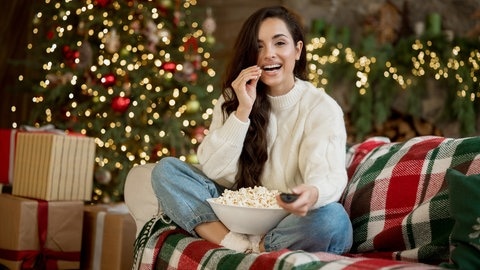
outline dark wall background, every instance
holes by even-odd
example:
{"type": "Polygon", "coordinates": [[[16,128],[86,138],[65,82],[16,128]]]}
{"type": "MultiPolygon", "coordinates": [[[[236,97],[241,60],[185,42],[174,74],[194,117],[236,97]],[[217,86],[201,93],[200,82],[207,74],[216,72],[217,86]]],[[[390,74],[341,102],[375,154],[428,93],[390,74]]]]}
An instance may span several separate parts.
{"type": "Polygon", "coordinates": [[[26,119],[28,112],[28,101],[24,92],[14,88],[16,80],[18,79],[18,74],[22,73],[22,68],[14,63],[14,59],[25,59],[26,46],[29,35],[29,27],[33,12],[32,9],[32,1],[26,0],[16,0],[14,1],[2,1],[0,9],[0,128],[5,128],[12,127],[11,124],[21,119],[26,119]],[[12,112],[12,107],[16,108],[16,112],[12,112]]]}

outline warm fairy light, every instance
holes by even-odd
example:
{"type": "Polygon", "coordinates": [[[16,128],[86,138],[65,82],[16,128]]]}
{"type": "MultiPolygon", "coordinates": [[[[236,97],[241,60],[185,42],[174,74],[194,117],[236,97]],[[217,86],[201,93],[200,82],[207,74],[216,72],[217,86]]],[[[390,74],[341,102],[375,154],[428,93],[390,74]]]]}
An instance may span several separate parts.
{"type": "MultiPolygon", "coordinates": [[[[341,63],[351,64],[353,69],[357,70],[356,75],[357,79],[355,85],[360,89],[359,94],[366,93],[371,69],[377,60],[375,57],[359,56],[353,49],[348,47],[342,49],[343,45],[338,44],[329,51],[325,52],[325,46],[326,42],[324,37],[316,37],[311,39],[310,43],[306,45],[307,53],[309,77],[317,86],[326,84],[322,79],[325,68],[341,63]]],[[[455,72],[465,65],[465,61],[457,59],[462,51],[460,46],[453,46],[451,50],[451,57],[445,61],[441,59],[437,52],[432,49],[434,43],[429,40],[424,43],[417,38],[410,47],[413,49],[411,75],[421,77],[431,73],[436,80],[448,79],[452,73],[456,73],[453,77],[460,85],[466,81],[464,77],[455,72]]],[[[392,66],[391,62],[388,60],[383,64],[386,69],[382,73],[384,78],[391,78],[395,80],[402,89],[407,89],[413,82],[409,77],[409,73],[400,74],[398,69],[392,66]]],[[[480,58],[477,50],[471,52],[470,56],[467,60],[472,70],[469,74],[469,81],[478,82],[477,74],[479,69],[478,59],[480,58]]],[[[377,63],[380,68],[383,63],[377,63]]]]}

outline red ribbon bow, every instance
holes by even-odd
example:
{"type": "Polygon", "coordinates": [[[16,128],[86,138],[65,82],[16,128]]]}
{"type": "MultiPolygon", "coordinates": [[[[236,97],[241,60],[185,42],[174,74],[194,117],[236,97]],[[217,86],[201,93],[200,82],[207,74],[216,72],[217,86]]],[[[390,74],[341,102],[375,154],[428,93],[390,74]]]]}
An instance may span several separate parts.
{"type": "Polygon", "coordinates": [[[15,261],[22,261],[21,269],[50,269],[54,270],[58,269],[57,260],[74,261],[80,261],[80,252],[72,252],[56,251],[48,249],[45,246],[47,236],[48,220],[48,202],[43,200],[38,200],[38,205],[37,209],[38,217],[38,231],[40,250],[28,250],[20,251],[0,249],[0,253],[4,259],[15,261]]]}

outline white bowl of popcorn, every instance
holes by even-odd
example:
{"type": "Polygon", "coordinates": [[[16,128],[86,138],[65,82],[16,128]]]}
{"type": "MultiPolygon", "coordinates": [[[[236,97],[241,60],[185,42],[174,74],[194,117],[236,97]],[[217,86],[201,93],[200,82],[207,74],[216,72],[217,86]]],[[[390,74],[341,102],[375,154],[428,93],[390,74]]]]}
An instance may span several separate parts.
{"type": "Polygon", "coordinates": [[[263,235],[273,228],[284,218],[289,214],[277,205],[275,197],[278,191],[270,191],[264,187],[255,187],[253,188],[242,188],[236,191],[226,190],[221,197],[206,199],[219,219],[229,230],[239,233],[254,235],[263,235]]]}

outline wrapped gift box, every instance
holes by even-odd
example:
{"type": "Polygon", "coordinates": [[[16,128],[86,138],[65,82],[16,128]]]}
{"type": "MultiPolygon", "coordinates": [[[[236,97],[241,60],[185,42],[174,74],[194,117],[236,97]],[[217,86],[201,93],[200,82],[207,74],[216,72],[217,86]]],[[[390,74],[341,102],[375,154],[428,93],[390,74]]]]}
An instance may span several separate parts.
{"type": "Polygon", "coordinates": [[[124,203],[110,205],[85,205],[84,216],[82,250],[81,269],[93,269],[97,270],[102,269],[108,270],[112,269],[123,270],[131,269],[133,262],[133,253],[136,229],[134,220],[129,213],[124,203]]]}
{"type": "Polygon", "coordinates": [[[18,132],[16,140],[13,181],[13,187],[12,194],[22,196],[50,201],[57,200],[83,200],[87,201],[91,200],[92,187],[93,183],[93,173],[95,153],[95,143],[93,138],[82,136],[70,136],[51,133],[29,132],[18,132]]]}
{"type": "Polygon", "coordinates": [[[82,234],[84,201],[60,201],[48,202],[40,200],[36,200],[5,194],[0,194],[0,265],[4,265],[9,269],[55,269],[79,269],[82,234]]]}
{"type": "Polygon", "coordinates": [[[15,149],[15,139],[17,131],[16,129],[0,129],[0,184],[12,184],[13,178],[13,168],[15,149]]]}

